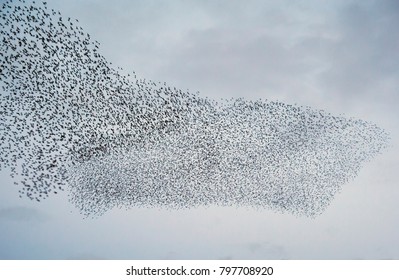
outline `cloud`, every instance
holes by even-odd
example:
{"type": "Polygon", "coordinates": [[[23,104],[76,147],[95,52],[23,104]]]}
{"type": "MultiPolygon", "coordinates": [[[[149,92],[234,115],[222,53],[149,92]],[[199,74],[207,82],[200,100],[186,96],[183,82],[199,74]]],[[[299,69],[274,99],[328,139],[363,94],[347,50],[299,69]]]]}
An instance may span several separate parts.
{"type": "Polygon", "coordinates": [[[65,258],[68,260],[105,260],[107,259],[103,257],[95,254],[89,253],[77,253],[79,254],[70,255],[72,256],[65,258]]]}
{"type": "Polygon", "coordinates": [[[278,259],[288,259],[288,255],[284,246],[272,244],[268,242],[255,242],[247,244],[247,247],[251,255],[255,258],[278,259]]]}
{"type": "Polygon", "coordinates": [[[14,207],[0,208],[0,221],[7,221],[28,222],[42,222],[46,220],[47,220],[47,216],[42,213],[39,211],[33,208],[27,207],[18,206],[14,207]]]}
{"type": "Polygon", "coordinates": [[[388,89],[398,86],[399,58],[397,51],[399,40],[397,36],[392,36],[397,32],[393,28],[399,24],[398,16],[398,9],[389,9],[392,5],[391,1],[368,1],[362,2],[358,1],[341,8],[332,20],[333,26],[338,36],[336,41],[331,43],[329,47],[325,49],[325,59],[330,66],[320,77],[321,85],[324,89],[340,96],[347,101],[358,102],[358,98],[366,98],[370,101],[378,102],[386,98],[394,98],[399,103],[398,95],[393,95],[388,89]],[[374,98],[378,92],[379,99],[374,98]]]}

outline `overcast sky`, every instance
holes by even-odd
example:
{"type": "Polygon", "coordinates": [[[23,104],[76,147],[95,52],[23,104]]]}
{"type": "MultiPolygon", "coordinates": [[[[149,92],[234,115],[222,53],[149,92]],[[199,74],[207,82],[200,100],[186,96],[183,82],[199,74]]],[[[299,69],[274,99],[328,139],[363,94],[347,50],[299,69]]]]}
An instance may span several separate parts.
{"type": "Polygon", "coordinates": [[[364,119],[385,128],[391,135],[390,147],[371,161],[366,163],[357,177],[345,185],[324,213],[314,219],[248,208],[214,207],[185,210],[140,209],[122,210],[115,209],[96,219],[84,219],[68,202],[67,192],[40,203],[18,198],[18,193],[6,169],[0,173],[0,259],[236,259],[399,259],[399,219],[398,210],[399,192],[397,175],[399,148],[399,36],[397,30],[399,23],[399,2],[395,0],[361,1],[218,1],[115,1],[51,1],[47,5],[60,11],[63,15],[79,19],[80,24],[93,39],[100,42],[100,51],[113,65],[122,67],[125,73],[135,71],[139,77],[159,81],[215,99],[237,97],[274,100],[325,110],[333,114],[364,119]]]}

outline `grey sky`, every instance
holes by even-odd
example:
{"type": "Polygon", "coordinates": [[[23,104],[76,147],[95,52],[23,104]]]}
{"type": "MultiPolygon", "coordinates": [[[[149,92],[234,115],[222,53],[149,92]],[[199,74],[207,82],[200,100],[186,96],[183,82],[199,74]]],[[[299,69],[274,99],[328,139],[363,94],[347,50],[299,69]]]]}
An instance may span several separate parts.
{"type": "Polygon", "coordinates": [[[0,259],[52,259],[97,259],[197,259],[233,258],[238,259],[399,259],[399,221],[398,208],[399,190],[397,186],[399,121],[398,105],[399,101],[399,37],[395,29],[399,24],[399,6],[397,1],[249,1],[113,1],[75,1],[49,1],[49,6],[61,11],[63,15],[79,19],[80,24],[93,38],[101,43],[100,52],[115,66],[122,66],[126,73],[135,71],[139,77],[165,82],[171,85],[217,99],[236,97],[277,100],[292,104],[304,105],[373,122],[387,130],[391,135],[391,147],[370,162],[366,163],[356,179],[346,184],[325,213],[313,219],[255,209],[210,207],[180,211],[142,208],[127,211],[116,209],[96,219],[83,219],[68,202],[67,193],[52,197],[39,204],[18,198],[18,193],[6,171],[0,173],[0,259]]]}

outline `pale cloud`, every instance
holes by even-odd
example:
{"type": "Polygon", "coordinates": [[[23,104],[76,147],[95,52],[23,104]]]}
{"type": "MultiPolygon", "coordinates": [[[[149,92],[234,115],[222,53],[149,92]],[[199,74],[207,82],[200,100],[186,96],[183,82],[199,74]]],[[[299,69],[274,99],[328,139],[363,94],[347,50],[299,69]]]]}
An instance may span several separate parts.
{"type": "Polygon", "coordinates": [[[0,208],[0,221],[5,221],[26,222],[42,222],[47,220],[48,219],[47,215],[36,209],[30,207],[18,206],[14,207],[0,208]]]}

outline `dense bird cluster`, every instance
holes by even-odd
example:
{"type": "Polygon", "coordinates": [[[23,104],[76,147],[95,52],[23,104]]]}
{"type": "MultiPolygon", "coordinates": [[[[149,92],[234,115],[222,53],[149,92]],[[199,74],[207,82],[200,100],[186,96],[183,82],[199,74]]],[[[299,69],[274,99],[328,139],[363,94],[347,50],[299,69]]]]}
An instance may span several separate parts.
{"type": "Polygon", "coordinates": [[[345,183],[356,176],[363,162],[380,152],[387,142],[387,134],[380,128],[365,121],[333,116],[323,111],[289,105],[279,102],[234,100],[218,102],[153,81],[139,79],[134,75],[122,75],[120,69],[116,69],[98,52],[99,43],[93,40],[77,25],[77,21],[62,16],[60,12],[48,8],[46,3],[27,3],[23,1],[8,1],[1,5],[0,20],[0,82],[2,86],[0,119],[0,146],[1,168],[9,168],[19,187],[20,194],[39,201],[60,190],[69,189],[71,201],[85,214],[100,214],[114,207],[159,206],[182,208],[204,205],[252,206],[311,216],[322,212],[345,183]]]}

